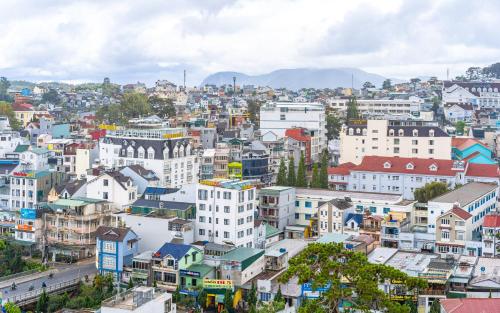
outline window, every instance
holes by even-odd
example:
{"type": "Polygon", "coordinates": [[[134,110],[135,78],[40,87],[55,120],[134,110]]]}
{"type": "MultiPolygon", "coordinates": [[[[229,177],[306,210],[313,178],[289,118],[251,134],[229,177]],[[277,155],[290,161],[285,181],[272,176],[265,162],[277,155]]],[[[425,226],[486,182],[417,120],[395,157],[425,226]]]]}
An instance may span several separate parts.
{"type": "Polygon", "coordinates": [[[376,213],[376,207],[371,206],[370,208],[370,212],[372,213],[376,213]]]}
{"type": "Polygon", "coordinates": [[[230,213],[230,207],[228,206],[224,206],[224,213],[230,213]]]}
{"type": "Polygon", "coordinates": [[[205,229],[199,229],[199,235],[204,236],[205,234],[205,229]]]}
{"type": "Polygon", "coordinates": [[[206,221],[206,217],[204,216],[199,216],[199,222],[204,223],[206,221]]]}
{"type": "Polygon", "coordinates": [[[115,269],[116,267],[116,261],[114,257],[110,256],[104,256],[103,259],[103,263],[102,267],[106,269],[115,269]]]}
{"type": "Polygon", "coordinates": [[[465,236],[464,237],[464,232],[462,231],[456,231],[456,239],[459,240],[464,240],[465,236]]]}
{"type": "MultiPolygon", "coordinates": [[[[164,313],[168,313],[171,312],[171,299],[169,299],[165,301],[164,306],[164,313]]],[[[193,286],[194,284],[195,286],[194,282],[197,280],[193,279],[193,286]]]]}
{"type": "Polygon", "coordinates": [[[116,244],[114,242],[108,241],[104,241],[103,244],[103,252],[110,253],[115,253],[116,244]]]}
{"type": "Polygon", "coordinates": [[[198,199],[201,200],[207,200],[208,198],[208,191],[206,190],[201,189],[199,190],[198,191],[198,199]]]}
{"type": "Polygon", "coordinates": [[[108,194],[108,192],[103,192],[103,198],[104,200],[108,200],[109,199],[108,194]]]}
{"type": "Polygon", "coordinates": [[[225,231],[224,234],[224,238],[228,239],[229,237],[229,232],[225,231]]]}
{"type": "Polygon", "coordinates": [[[202,211],[206,210],[206,205],[204,204],[199,204],[199,210],[202,211]]]}
{"type": "Polygon", "coordinates": [[[228,192],[224,191],[223,194],[223,199],[225,199],[230,200],[231,198],[231,192],[228,192]]]}
{"type": "Polygon", "coordinates": [[[248,201],[253,200],[254,200],[254,190],[252,189],[253,190],[248,190],[248,201]]]}
{"type": "Polygon", "coordinates": [[[400,148],[398,147],[394,147],[394,153],[399,153],[400,152],[400,148]]]}
{"type": "Polygon", "coordinates": [[[448,231],[442,231],[441,234],[442,239],[449,239],[450,237],[450,232],[448,231]]]}
{"type": "Polygon", "coordinates": [[[418,149],[412,149],[412,153],[414,154],[418,154],[418,149]]]}
{"type": "Polygon", "coordinates": [[[390,212],[390,208],[384,207],[383,209],[383,213],[386,214],[388,214],[390,212]]]}
{"type": "Polygon", "coordinates": [[[434,140],[429,140],[429,145],[434,145],[434,140]]]}
{"type": "Polygon", "coordinates": [[[418,145],[418,140],[412,140],[412,144],[414,145],[418,145]]]}
{"type": "Polygon", "coordinates": [[[296,207],[300,206],[300,201],[295,201],[295,205],[296,207]]]}
{"type": "Polygon", "coordinates": [[[305,218],[306,220],[310,220],[311,216],[311,214],[305,214],[305,218]]]}
{"type": "Polygon", "coordinates": [[[103,182],[103,186],[108,186],[109,184],[109,183],[108,179],[104,179],[103,182]]]}
{"type": "Polygon", "coordinates": [[[286,120],[286,118],[285,114],[281,114],[280,116],[280,120],[286,120]]]}
{"type": "Polygon", "coordinates": [[[253,209],[253,203],[248,203],[247,206],[247,211],[252,211],[253,209]]]}
{"type": "Polygon", "coordinates": [[[312,203],[309,201],[305,201],[305,207],[307,208],[311,208],[312,207],[312,203]]]}
{"type": "Polygon", "coordinates": [[[295,213],[295,219],[300,219],[300,214],[299,213],[295,213]]]}
{"type": "Polygon", "coordinates": [[[434,154],[434,149],[429,149],[429,154],[434,154]]]}
{"type": "Polygon", "coordinates": [[[230,224],[229,219],[224,219],[224,225],[229,225],[230,224]]]}

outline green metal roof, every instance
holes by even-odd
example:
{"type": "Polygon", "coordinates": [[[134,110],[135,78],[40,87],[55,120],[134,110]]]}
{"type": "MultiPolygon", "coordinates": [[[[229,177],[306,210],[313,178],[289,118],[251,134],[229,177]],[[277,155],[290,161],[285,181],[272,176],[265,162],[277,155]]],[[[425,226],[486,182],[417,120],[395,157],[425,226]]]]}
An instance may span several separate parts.
{"type": "Polygon", "coordinates": [[[233,261],[241,263],[241,270],[245,269],[249,266],[256,260],[264,254],[265,250],[251,248],[245,247],[239,247],[227,253],[221,257],[221,260],[226,261],[233,261]]]}
{"type": "Polygon", "coordinates": [[[29,149],[30,145],[21,145],[21,144],[17,146],[14,151],[16,153],[21,153],[27,151],[29,149]]]}
{"type": "Polygon", "coordinates": [[[268,224],[265,224],[266,230],[266,238],[272,237],[280,233],[280,231],[279,229],[268,224]]]}
{"type": "Polygon", "coordinates": [[[206,276],[211,272],[214,271],[214,267],[208,265],[202,264],[193,264],[187,268],[187,270],[200,273],[200,277],[202,278],[206,276]]]}

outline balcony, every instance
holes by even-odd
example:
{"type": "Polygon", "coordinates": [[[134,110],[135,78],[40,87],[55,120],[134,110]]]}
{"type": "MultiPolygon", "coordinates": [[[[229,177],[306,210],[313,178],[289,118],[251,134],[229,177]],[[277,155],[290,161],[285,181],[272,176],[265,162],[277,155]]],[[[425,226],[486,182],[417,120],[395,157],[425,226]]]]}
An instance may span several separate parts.
{"type": "Polygon", "coordinates": [[[399,234],[392,234],[382,233],[380,235],[382,240],[383,239],[391,239],[395,240],[399,239],[399,234]]]}

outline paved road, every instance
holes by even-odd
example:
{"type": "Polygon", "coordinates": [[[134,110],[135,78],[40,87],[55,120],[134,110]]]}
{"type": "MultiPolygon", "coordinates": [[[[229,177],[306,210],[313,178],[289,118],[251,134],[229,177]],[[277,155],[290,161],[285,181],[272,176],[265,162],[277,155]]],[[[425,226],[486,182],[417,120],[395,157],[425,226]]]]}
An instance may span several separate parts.
{"type": "Polygon", "coordinates": [[[53,285],[71,280],[76,278],[83,277],[86,275],[90,276],[96,274],[96,270],[95,263],[91,262],[92,263],[75,264],[65,269],[61,269],[54,274],[53,278],[49,278],[48,273],[42,277],[31,280],[26,282],[16,283],[16,289],[12,291],[10,287],[5,287],[0,290],[2,293],[3,298],[9,298],[15,296],[21,295],[25,293],[29,292],[29,287],[33,285],[35,290],[41,288],[44,281],[48,287],[53,285]]]}

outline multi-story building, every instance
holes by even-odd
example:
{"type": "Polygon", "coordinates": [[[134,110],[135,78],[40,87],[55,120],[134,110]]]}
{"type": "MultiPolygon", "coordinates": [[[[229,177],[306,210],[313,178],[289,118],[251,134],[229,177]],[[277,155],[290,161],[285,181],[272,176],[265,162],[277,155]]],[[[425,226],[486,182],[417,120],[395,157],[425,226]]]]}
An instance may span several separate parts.
{"type": "Polygon", "coordinates": [[[483,256],[488,257],[496,257],[500,256],[500,213],[496,212],[485,216],[482,227],[482,248],[483,256]]]}
{"type": "MultiPolygon", "coordinates": [[[[201,158],[200,159],[200,180],[210,179],[214,178],[214,163],[215,153],[216,149],[205,149],[201,158]]],[[[227,174],[227,169],[226,172],[227,174]]]]}
{"type": "Polygon", "coordinates": [[[345,199],[333,199],[319,204],[318,213],[318,223],[317,232],[319,237],[327,233],[344,233],[344,225],[346,221],[348,215],[354,213],[355,209],[352,203],[345,199]]]}
{"type": "Polygon", "coordinates": [[[284,230],[285,226],[294,224],[295,198],[295,188],[291,187],[275,186],[260,188],[259,195],[259,217],[268,224],[279,229],[280,231],[284,230]]]}
{"type": "Polygon", "coordinates": [[[10,129],[4,129],[0,131],[0,157],[5,159],[6,155],[15,152],[16,148],[20,145],[27,147],[29,143],[25,138],[20,136],[19,132],[8,130],[10,129]]]}
{"type": "Polygon", "coordinates": [[[471,221],[472,227],[471,231],[480,234],[484,218],[488,213],[496,211],[497,206],[499,185],[492,183],[473,182],[428,201],[428,233],[437,233],[437,228],[436,221],[438,217],[455,207],[459,207],[467,213],[471,214],[471,221]]]}
{"type": "Polygon", "coordinates": [[[164,288],[170,291],[176,290],[178,286],[185,285],[181,281],[180,270],[187,270],[191,265],[203,263],[203,251],[195,247],[190,245],[170,243],[165,243],[162,247],[155,252],[152,257],[152,264],[153,280],[157,283],[160,288],[164,288]]]}
{"type": "Polygon", "coordinates": [[[136,201],[138,193],[137,188],[133,183],[132,179],[118,171],[107,171],[87,182],[86,193],[88,198],[96,199],[100,199],[114,203],[123,207],[128,205],[136,201]]]}
{"type": "Polygon", "coordinates": [[[39,246],[42,240],[43,221],[41,220],[42,215],[42,211],[34,208],[22,208],[20,211],[20,215],[16,219],[16,224],[14,230],[14,238],[19,241],[25,242],[35,246],[39,246]]]}
{"type": "Polygon", "coordinates": [[[284,137],[287,129],[298,127],[302,127],[314,132],[317,132],[317,136],[320,140],[318,147],[319,151],[323,151],[327,147],[326,134],[326,117],[324,105],[320,103],[304,103],[282,102],[268,102],[260,107],[260,126],[261,134],[271,131],[280,137],[284,137]]]}
{"type": "MultiPolygon", "coordinates": [[[[418,116],[421,110],[424,101],[417,97],[411,97],[408,99],[359,99],[356,100],[358,111],[364,116],[388,116],[386,115],[395,116],[418,116]]],[[[339,98],[337,99],[330,99],[330,107],[338,111],[346,111],[348,106],[349,98],[339,98]]]]}
{"type": "Polygon", "coordinates": [[[100,226],[96,231],[96,236],[97,240],[96,245],[96,265],[97,269],[101,275],[112,274],[116,281],[121,281],[124,267],[127,266],[131,267],[133,257],[138,251],[138,236],[130,228],[118,227],[100,226]]]}
{"type": "Polygon", "coordinates": [[[340,189],[344,188],[349,191],[374,192],[397,194],[403,195],[405,199],[413,199],[415,190],[422,187],[427,183],[436,182],[445,183],[449,188],[453,188],[458,184],[462,185],[472,181],[499,183],[499,167],[495,164],[477,164],[466,161],[434,159],[410,158],[397,157],[365,156],[360,164],[355,166],[349,163],[329,170],[330,184],[340,189]]]}
{"type": "Polygon", "coordinates": [[[228,146],[224,144],[220,143],[221,144],[217,144],[214,155],[213,174],[214,178],[227,178],[228,176],[228,172],[229,170],[228,165],[230,161],[230,150],[228,146]]]}
{"type": "Polygon", "coordinates": [[[480,109],[485,108],[500,108],[500,83],[482,82],[470,82],[448,81],[444,81],[443,86],[442,95],[443,103],[470,103],[475,107],[480,109]]]}
{"type": "Polygon", "coordinates": [[[258,201],[255,188],[251,181],[239,180],[215,179],[202,181],[198,184],[196,204],[197,212],[196,231],[195,236],[196,240],[202,240],[222,244],[231,244],[238,247],[241,246],[250,247],[254,247],[254,236],[253,232],[254,224],[254,216],[258,201]]]}
{"type": "Polygon", "coordinates": [[[436,246],[436,252],[443,254],[454,254],[459,255],[463,254],[472,255],[477,255],[476,249],[470,248],[466,250],[467,243],[473,240],[474,235],[473,228],[473,216],[469,213],[456,205],[453,208],[438,216],[436,220],[436,229],[435,233],[436,237],[435,248],[436,246]]]}
{"type": "Polygon", "coordinates": [[[22,208],[34,208],[39,203],[47,200],[49,192],[53,187],[57,187],[63,184],[65,176],[64,173],[49,171],[22,171],[18,172],[13,172],[10,178],[10,190],[9,203],[12,210],[18,210],[22,208]]]}
{"type": "Polygon", "coordinates": [[[413,233],[409,232],[409,228],[411,220],[409,219],[410,214],[403,212],[389,212],[384,218],[381,223],[380,238],[380,243],[381,247],[395,248],[400,249],[412,250],[414,247],[414,238],[413,233]]]}
{"type": "Polygon", "coordinates": [[[437,126],[428,126],[424,122],[377,120],[362,120],[358,121],[353,121],[347,126],[343,126],[340,136],[340,163],[344,163],[351,162],[355,164],[360,164],[364,156],[376,156],[437,159],[451,159],[451,138],[447,133],[437,126]]]}
{"type": "Polygon", "coordinates": [[[148,129],[132,129],[109,131],[106,135],[100,142],[100,158],[102,165],[110,168],[115,167],[119,167],[127,165],[138,164],[142,166],[146,169],[154,171],[159,178],[162,184],[168,187],[179,187],[185,184],[193,183],[197,182],[199,173],[198,164],[198,158],[191,146],[191,140],[187,135],[186,130],[181,128],[152,128],[148,129]]]}

